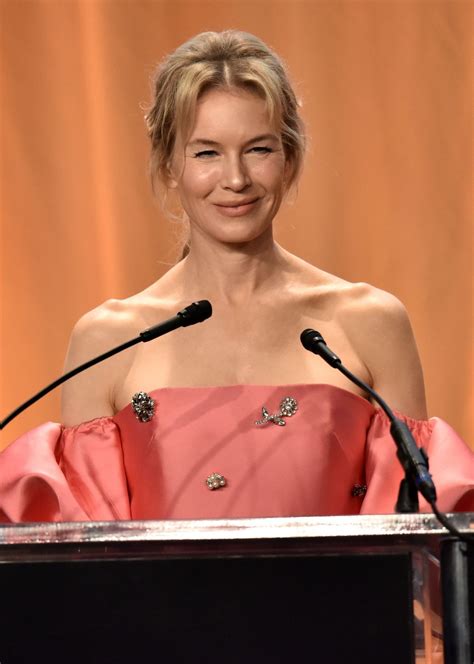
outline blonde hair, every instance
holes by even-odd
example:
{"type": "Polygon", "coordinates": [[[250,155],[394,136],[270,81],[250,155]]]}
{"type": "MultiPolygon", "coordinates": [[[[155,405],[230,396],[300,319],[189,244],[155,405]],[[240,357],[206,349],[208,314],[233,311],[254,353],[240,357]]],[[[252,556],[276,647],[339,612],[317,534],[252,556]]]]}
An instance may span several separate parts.
{"type": "Polygon", "coordinates": [[[180,46],[163,61],[158,68],[154,80],[154,95],[153,102],[145,118],[151,143],[150,173],[154,184],[157,178],[166,184],[169,176],[169,167],[178,135],[185,140],[192,128],[197,100],[209,88],[244,88],[255,92],[266,101],[270,119],[280,130],[285,156],[291,167],[287,183],[287,189],[296,182],[301,171],[305,148],[305,137],[303,124],[298,112],[299,104],[281,60],[269,47],[254,35],[234,30],[228,30],[223,32],[206,32],[199,34],[180,46]]]}

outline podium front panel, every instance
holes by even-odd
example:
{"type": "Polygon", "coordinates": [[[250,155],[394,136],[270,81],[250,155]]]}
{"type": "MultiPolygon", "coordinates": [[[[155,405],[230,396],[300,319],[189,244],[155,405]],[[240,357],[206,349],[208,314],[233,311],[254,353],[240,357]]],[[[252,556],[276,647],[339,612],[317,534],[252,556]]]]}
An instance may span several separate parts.
{"type": "MultiPolygon", "coordinates": [[[[119,522],[72,524],[33,524],[0,527],[0,584],[3,608],[0,623],[0,663],[9,664],[37,661],[81,663],[164,662],[283,662],[355,662],[392,664],[441,662],[439,599],[436,595],[438,546],[442,530],[430,515],[395,515],[387,517],[343,517],[176,522],[119,522]]],[[[473,515],[456,515],[457,526],[469,530],[473,515]]]]}

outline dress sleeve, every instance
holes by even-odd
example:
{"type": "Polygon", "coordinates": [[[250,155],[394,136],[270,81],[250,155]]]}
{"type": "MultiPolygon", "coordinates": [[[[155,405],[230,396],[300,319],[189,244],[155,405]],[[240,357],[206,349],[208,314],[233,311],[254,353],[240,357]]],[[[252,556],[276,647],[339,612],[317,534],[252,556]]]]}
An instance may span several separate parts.
{"type": "MultiPolygon", "coordinates": [[[[429,458],[429,466],[437,491],[439,509],[444,512],[465,511],[474,511],[474,454],[453,429],[444,421],[438,418],[432,418],[426,421],[416,420],[396,413],[409,427],[418,445],[426,450],[429,458]]],[[[390,423],[384,412],[377,408],[368,431],[367,440],[366,473],[367,492],[360,512],[365,514],[394,513],[400,482],[405,475],[396,455],[396,446],[390,434],[390,423]]],[[[421,512],[430,512],[432,507],[419,495],[421,512]]]]}
{"type": "Polygon", "coordinates": [[[55,423],[46,423],[23,435],[0,454],[0,522],[74,521],[130,519],[130,506],[119,430],[112,418],[101,418],[70,428],[65,428],[55,423]]]}

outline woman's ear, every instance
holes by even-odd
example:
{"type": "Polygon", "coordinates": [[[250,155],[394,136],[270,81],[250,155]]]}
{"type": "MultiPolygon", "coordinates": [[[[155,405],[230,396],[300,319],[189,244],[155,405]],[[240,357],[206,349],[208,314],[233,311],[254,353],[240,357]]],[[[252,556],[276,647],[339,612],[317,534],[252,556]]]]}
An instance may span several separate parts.
{"type": "Polygon", "coordinates": [[[176,189],[178,186],[185,167],[185,148],[180,136],[177,136],[175,140],[172,152],[166,164],[164,175],[164,180],[168,189],[176,189]]]}
{"type": "Polygon", "coordinates": [[[176,189],[178,185],[178,180],[175,174],[176,165],[173,168],[173,164],[169,161],[166,166],[164,176],[164,180],[167,188],[172,189],[176,189]]]}
{"type": "Polygon", "coordinates": [[[285,158],[284,175],[284,183],[286,192],[288,192],[291,187],[294,178],[295,172],[295,165],[294,160],[290,158],[285,158]]]}

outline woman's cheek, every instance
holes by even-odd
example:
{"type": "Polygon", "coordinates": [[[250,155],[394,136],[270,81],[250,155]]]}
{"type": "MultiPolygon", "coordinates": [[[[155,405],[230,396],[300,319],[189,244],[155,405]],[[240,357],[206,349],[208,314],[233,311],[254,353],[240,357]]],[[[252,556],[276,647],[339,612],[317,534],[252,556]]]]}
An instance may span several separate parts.
{"type": "Polygon", "coordinates": [[[202,165],[194,172],[193,182],[195,189],[200,191],[212,188],[219,182],[219,176],[220,170],[217,164],[209,164],[207,165],[202,165]]]}
{"type": "Polygon", "coordinates": [[[278,180],[279,178],[284,179],[285,167],[285,158],[279,154],[274,154],[259,162],[253,164],[252,171],[255,175],[262,179],[269,180],[278,180]]]}

